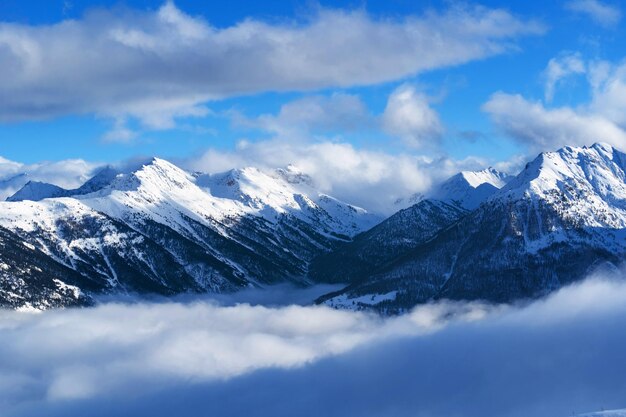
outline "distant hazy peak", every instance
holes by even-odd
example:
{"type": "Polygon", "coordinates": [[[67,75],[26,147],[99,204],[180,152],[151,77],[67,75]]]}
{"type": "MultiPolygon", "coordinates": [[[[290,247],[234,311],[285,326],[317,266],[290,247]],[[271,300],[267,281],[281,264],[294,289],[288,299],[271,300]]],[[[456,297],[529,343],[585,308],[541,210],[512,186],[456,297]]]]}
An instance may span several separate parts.
{"type": "Polygon", "coordinates": [[[433,193],[433,197],[444,201],[453,203],[460,207],[470,210],[475,208],[485,201],[499,189],[506,185],[513,177],[491,167],[480,171],[463,171],[453,176],[440,185],[438,189],[433,193]]]}
{"type": "Polygon", "coordinates": [[[38,201],[45,198],[61,197],[65,195],[67,191],[62,188],[52,184],[36,181],[28,181],[23,187],[14,194],[6,199],[6,201],[21,201],[25,200],[38,201]]]}
{"type": "Polygon", "coordinates": [[[478,171],[463,171],[457,175],[464,179],[471,187],[476,188],[485,183],[490,184],[497,188],[501,188],[513,177],[508,174],[499,171],[492,167],[478,171]]]}

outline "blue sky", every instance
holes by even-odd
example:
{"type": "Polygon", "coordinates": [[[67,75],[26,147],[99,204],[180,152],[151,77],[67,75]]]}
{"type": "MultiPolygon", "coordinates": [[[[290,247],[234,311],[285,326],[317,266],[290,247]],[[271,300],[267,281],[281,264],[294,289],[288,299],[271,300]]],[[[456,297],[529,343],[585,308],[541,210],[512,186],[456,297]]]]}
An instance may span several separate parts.
{"type": "MultiPolygon", "coordinates": [[[[179,0],[172,4],[158,1],[49,1],[45,3],[7,0],[0,3],[0,20],[4,21],[0,34],[0,61],[26,59],[10,45],[29,37],[44,52],[33,74],[13,82],[12,62],[4,63],[2,92],[8,101],[5,114],[0,115],[0,156],[25,163],[73,158],[111,162],[139,155],[158,155],[170,158],[188,158],[210,149],[236,155],[239,143],[263,143],[271,140],[296,144],[326,142],[347,144],[360,150],[462,161],[473,157],[488,165],[565,144],[569,140],[576,145],[603,139],[617,145],[622,139],[623,121],[614,116],[624,104],[591,87],[591,68],[603,63],[611,68],[603,81],[606,86],[622,81],[620,67],[626,51],[620,40],[625,36],[619,4],[587,0],[553,1],[539,7],[537,2],[484,1],[476,4],[445,1],[350,1],[342,2],[278,1],[257,2],[233,0],[224,5],[213,2],[179,0]],[[356,35],[366,37],[354,45],[367,47],[369,33],[390,22],[401,30],[432,30],[435,35],[444,33],[443,43],[433,49],[446,50],[449,42],[466,51],[481,43],[483,49],[458,60],[434,55],[426,69],[420,62],[422,53],[430,53],[427,42],[413,50],[401,50],[413,41],[381,40],[399,48],[388,56],[401,62],[415,60],[403,69],[378,77],[377,63],[350,82],[351,61],[356,66],[368,66],[367,57],[333,56],[346,74],[335,75],[332,61],[319,66],[330,74],[318,80],[280,80],[294,73],[276,74],[276,80],[244,86],[255,65],[255,40],[236,39],[238,50],[230,55],[246,53],[244,67],[224,68],[226,72],[241,71],[239,77],[228,78],[226,92],[219,86],[203,88],[210,76],[199,76],[179,94],[181,79],[172,73],[182,61],[189,60],[189,78],[200,72],[210,73],[221,57],[195,61],[194,56],[212,34],[224,35],[245,20],[264,25],[258,32],[291,30],[296,38],[316,24],[334,24],[327,14],[344,13],[348,21],[366,19],[370,27],[356,35]],[[163,62],[165,70],[155,76],[150,87],[139,86],[132,97],[115,100],[141,83],[141,72],[152,72],[148,64],[123,62],[112,77],[102,69],[126,52],[98,45],[98,37],[116,25],[123,25],[126,34],[144,32],[165,43],[168,32],[161,27],[160,12],[166,8],[182,19],[173,30],[183,31],[188,23],[210,31],[190,40],[181,35],[178,43],[166,45],[173,63],[163,62]],[[280,108],[290,103],[317,99],[316,106],[339,106],[333,98],[339,95],[357,103],[362,114],[353,117],[346,113],[342,120],[310,120],[309,115],[280,121],[280,108]],[[559,72],[552,101],[546,98],[547,70],[550,60],[562,61],[573,56],[585,69],[559,72]],[[73,43],[72,35],[79,38],[86,55],[94,45],[93,55],[107,63],[91,67],[66,51],[45,53],[52,45],[73,43]],[[445,40],[445,32],[455,18],[474,26],[480,22],[493,26],[465,41],[462,33],[445,40]],[[120,88],[103,106],[101,97],[85,97],[84,90],[74,91],[73,79],[107,91],[120,88]],[[406,108],[399,109],[395,119],[384,116],[392,95],[404,88],[410,90],[406,108]],[[160,121],[152,117],[154,96],[169,102],[158,109],[160,121]],[[69,20],[82,28],[74,33],[61,28],[69,20]],[[46,59],[50,61],[62,77],[47,74],[46,59]],[[497,103],[486,106],[497,92],[506,93],[497,103]],[[583,133],[571,119],[579,116],[579,124],[591,127],[583,133]],[[552,111],[573,112],[561,118],[552,111]],[[531,134],[519,130],[528,123],[531,134]],[[119,78],[128,70],[129,81],[119,78]],[[531,106],[540,105],[538,115],[531,106]],[[584,118],[591,114],[595,117],[591,122],[584,118]]],[[[362,54],[379,54],[376,44],[362,54]]],[[[328,39],[320,38],[319,43],[333,43],[332,33],[328,39]]],[[[289,54],[278,53],[289,67],[289,54]]],[[[271,65],[283,65],[273,59],[271,65]]]]}

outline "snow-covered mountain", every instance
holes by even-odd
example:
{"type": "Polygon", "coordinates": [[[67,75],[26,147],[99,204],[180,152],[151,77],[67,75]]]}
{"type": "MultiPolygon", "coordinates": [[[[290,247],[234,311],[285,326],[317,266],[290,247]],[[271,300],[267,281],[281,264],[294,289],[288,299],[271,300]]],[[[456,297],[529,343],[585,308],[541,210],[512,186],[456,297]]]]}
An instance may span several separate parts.
{"type": "Polygon", "coordinates": [[[14,307],[29,306],[38,308],[89,303],[94,294],[127,292],[167,294],[186,292],[222,292],[274,283],[289,282],[305,285],[317,282],[348,283],[344,290],[322,297],[320,301],[337,307],[370,308],[395,313],[435,298],[480,299],[502,302],[544,294],[585,276],[596,267],[619,265],[626,257],[626,155],[608,145],[598,143],[590,147],[566,148],[540,155],[513,179],[492,169],[462,173],[445,182],[440,195],[445,201],[419,197],[414,204],[383,221],[377,216],[316,191],[313,180],[293,167],[275,170],[245,168],[217,174],[191,173],[157,157],[131,169],[104,168],[78,188],[67,189],[31,181],[0,206],[0,304],[14,307]]]}
{"type": "Polygon", "coordinates": [[[394,294],[380,303],[379,308],[397,311],[433,298],[483,299],[501,302],[544,294],[585,276],[594,268],[618,266],[626,259],[626,155],[608,145],[599,143],[589,147],[576,148],[566,147],[555,152],[542,153],[516,177],[476,209],[441,231],[430,240],[374,271],[359,283],[355,283],[340,294],[324,298],[330,304],[338,299],[344,304],[352,305],[350,300],[394,294]]]}
{"type": "Polygon", "coordinates": [[[428,198],[418,193],[404,199],[399,199],[395,204],[400,207],[408,206],[370,230],[359,235],[353,241],[343,243],[333,252],[321,255],[311,263],[310,275],[317,281],[346,283],[357,281],[383,266],[394,259],[402,256],[419,246],[484,202],[514,177],[491,168],[480,171],[463,171],[445,181],[430,194],[439,198],[428,198]]]}
{"type": "MultiPolygon", "coordinates": [[[[215,175],[191,174],[162,159],[155,158],[137,169],[126,172],[104,169],[78,189],[65,190],[29,183],[8,201],[0,204],[0,226],[61,267],[74,271],[72,283],[86,294],[127,291],[172,294],[187,291],[232,291],[246,286],[289,281],[305,283],[309,260],[320,254],[330,250],[338,243],[376,224],[381,219],[363,210],[317,192],[303,175],[297,175],[294,169],[273,171],[268,174],[251,168],[215,175]]],[[[29,296],[22,294],[23,303],[38,305],[36,291],[32,290],[29,296]]],[[[83,302],[85,297],[50,301],[59,305],[83,302]]],[[[60,275],[58,280],[66,286],[67,282],[60,275]]],[[[9,279],[0,282],[2,289],[9,279]]]]}
{"type": "Polygon", "coordinates": [[[25,200],[38,201],[49,198],[68,197],[88,194],[99,190],[109,185],[121,172],[110,166],[105,166],[97,171],[95,175],[79,187],[75,189],[65,189],[56,185],[39,181],[28,181],[16,192],[6,198],[6,201],[21,201],[25,200]]]}
{"type": "Polygon", "coordinates": [[[463,171],[455,175],[447,180],[438,187],[433,194],[434,198],[451,203],[468,210],[473,210],[508,183],[513,177],[509,175],[492,168],[488,168],[480,171],[463,171]]]}
{"type": "Polygon", "coordinates": [[[314,188],[312,179],[292,166],[264,173],[256,168],[250,167],[213,175],[197,175],[196,184],[206,189],[211,195],[240,203],[249,211],[272,221],[283,215],[293,216],[309,224],[316,224],[320,231],[334,235],[339,234],[349,237],[368,229],[380,221],[380,217],[369,213],[364,209],[346,204],[328,195],[319,192],[314,188]]]}

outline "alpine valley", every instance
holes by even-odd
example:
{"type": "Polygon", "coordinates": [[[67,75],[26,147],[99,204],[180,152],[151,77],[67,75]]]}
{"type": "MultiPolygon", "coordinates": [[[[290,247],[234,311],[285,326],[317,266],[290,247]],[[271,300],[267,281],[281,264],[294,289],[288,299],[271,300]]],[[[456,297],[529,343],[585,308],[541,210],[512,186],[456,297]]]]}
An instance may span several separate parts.
{"type": "Polygon", "coordinates": [[[626,154],[602,142],[589,147],[569,147],[539,155],[514,177],[490,168],[479,172],[462,172],[445,181],[427,195],[406,197],[413,204],[386,218],[319,192],[311,178],[294,167],[271,170],[250,167],[217,174],[188,172],[158,157],[128,168],[104,167],[77,189],[65,189],[48,183],[29,181],[0,205],[0,307],[37,309],[92,304],[98,296],[110,294],[167,295],[186,293],[223,293],[284,283],[302,287],[323,283],[342,284],[343,289],[320,297],[316,302],[339,308],[370,309],[389,314],[404,312],[417,304],[440,298],[509,302],[543,295],[582,278],[597,268],[618,268],[626,256],[626,154]]]}

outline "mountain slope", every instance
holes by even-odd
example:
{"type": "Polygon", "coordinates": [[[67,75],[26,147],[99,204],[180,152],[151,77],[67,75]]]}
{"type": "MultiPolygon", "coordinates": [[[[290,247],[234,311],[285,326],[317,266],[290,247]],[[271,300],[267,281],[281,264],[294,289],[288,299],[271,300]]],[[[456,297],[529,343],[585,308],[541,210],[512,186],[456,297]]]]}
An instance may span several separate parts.
{"type": "Polygon", "coordinates": [[[15,308],[40,309],[90,304],[91,300],[75,285],[81,280],[80,274],[51,259],[48,255],[38,250],[30,244],[23,242],[21,238],[8,230],[0,227],[0,306],[15,308]]]}
{"type": "Polygon", "coordinates": [[[38,201],[44,198],[52,198],[65,196],[68,192],[61,187],[51,184],[35,181],[28,181],[23,187],[14,194],[6,199],[8,201],[21,201],[25,200],[38,201]]]}
{"type": "Polygon", "coordinates": [[[626,155],[607,145],[597,144],[588,148],[564,148],[558,151],[541,154],[516,177],[477,209],[440,233],[436,237],[392,262],[383,269],[345,290],[344,299],[357,298],[370,294],[385,294],[395,291],[393,299],[382,302],[379,307],[397,311],[432,298],[479,299],[502,302],[544,294],[587,275],[591,270],[602,265],[619,265],[626,258],[626,155]]]}
{"type": "Polygon", "coordinates": [[[401,255],[422,244],[434,236],[437,232],[453,223],[466,213],[465,209],[436,200],[426,199],[393,215],[373,228],[356,236],[353,241],[344,243],[332,252],[320,255],[310,265],[309,276],[317,282],[346,283],[356,281],[401,255]]]}

